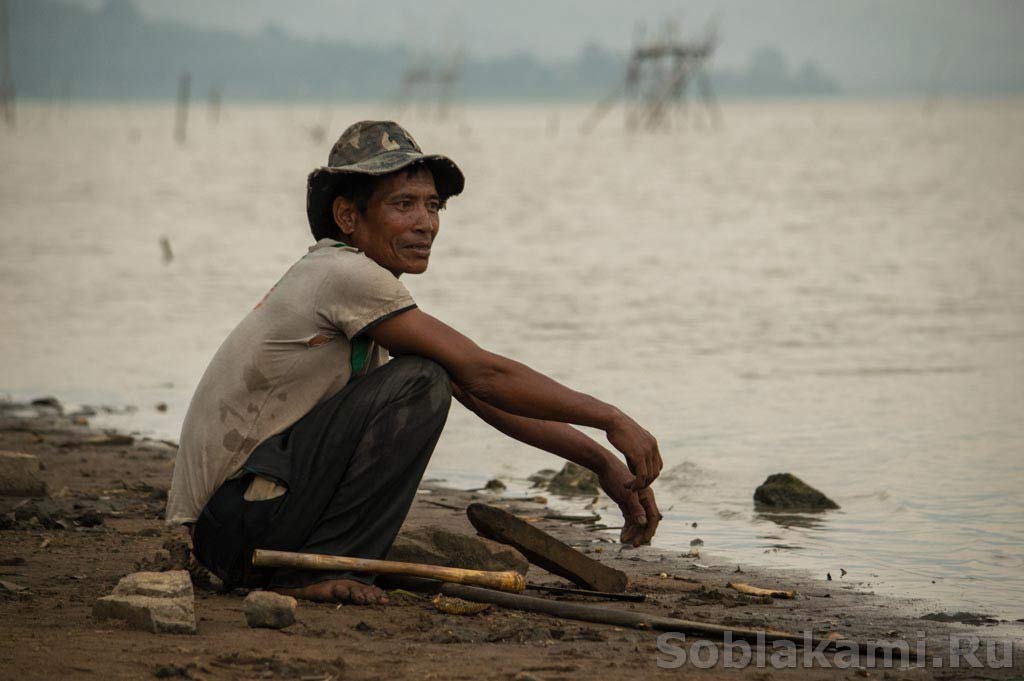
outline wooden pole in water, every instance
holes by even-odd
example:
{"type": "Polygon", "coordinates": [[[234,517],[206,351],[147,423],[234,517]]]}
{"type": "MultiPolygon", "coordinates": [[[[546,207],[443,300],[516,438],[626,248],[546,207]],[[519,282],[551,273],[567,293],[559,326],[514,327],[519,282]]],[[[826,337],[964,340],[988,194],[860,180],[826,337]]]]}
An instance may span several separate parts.
{"type": "Polygon", "coordinates": [[[8,5],[7,0],[0,0],[0,115],[8,126],[13,129],[15,125],[15,93],[11,68],[10,31],[8,5]]]}
{"type": "Polygon", "coordinates": [[[184,144],[186,140],[190,91],[190,74],[187,72],[183,72],[179,80],[177,95],[177,102],[174,135],[176,141],[180,144],[184,144]]]}
{"type": "Polygon", "coordinates": [[[384,574],[397,574],[428,578],[453,583],[474,585],[502,591],[522,592],[526,586],[522,575],[514,571],[482,571],[422,564],[339,556],[256,549],[253,554],[252,565],[258,567],[288,567],[309,570],[338,570],[384,574]]]}
{"type": "Polygon", "coordinates": [[[211,124],[215,126],[219,123],[222,103],[222,88],[218,85],[212,85],[209,91],[208,98],[208,116],[211,124]]]}

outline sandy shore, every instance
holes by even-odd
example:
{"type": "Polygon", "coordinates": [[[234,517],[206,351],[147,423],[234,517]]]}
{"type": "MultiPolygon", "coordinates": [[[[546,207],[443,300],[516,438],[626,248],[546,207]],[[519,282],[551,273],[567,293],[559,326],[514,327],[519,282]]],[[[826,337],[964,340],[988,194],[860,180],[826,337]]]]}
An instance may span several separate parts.
{"type": "MultiPolygon", "coordinates": [[[[166,557],[160,550],[179,535],[163,526],[162,516],[175,448],[173,444],[91,430],[87,415],[71,416],[49,407],[0,404],[0,449],[35,454],[43,464],[49,498],[31,501],[0,497],[0,659],[3,678],[378,679],[595,679],[678,678],[706,673],[688,661],[675,670],[657,665],[679,657],[658,649],[658,633],[560,619],[494,608],[473,617],[439,613],[427,597],[393,592],[390,606],[365,607],[300,603],[296,624],[284,630],[249,629],[244,620],[241,595],[196,588],[197,635],[156,635],[92,619],[91,606],[126,574],[166,557]]],[[[402,532],[433,526],[473,535],[463,509],[472,501],[486,501],[536,520],[536,525],[630,576],[630,590],[650,594],[645,604],[600,604],[725,625],[842,636],[865,641],[904,639],[913,647],[925,641],[929,656],[942,655],[945,668],[866,668],[839,668],[830,655],[828,667],[801,668],[802,654],[794,670],[750,667],[725,670],[720,641],[714,646],[718,673],[763,680],[780,675],[802,678],[1019,678],[1024,672],[1024,622],[949,623],[920,619],[927,610],[916,601],[878,597],[849,580],[822,582],[804,574],[725,564],[711,557],[623,547],[590,524],[543,518],[547,510],[539,500],[503,498],[500,492],[459,491],[425,483],[402,532]],[[1004,640],[1015,641],[1011,667],[994,669],[949,668],[948,641],[952,633],[1000,641],[1000,660],[1006,660],[1004,640]],[[793,600],[747,598],[726,587],[730,580],[798,592],[793,600]]],[[[533,566],[528,581],[569,586],[564,581],[533,566]]],[[[984,662],[985,643],[976,655],[984,662]]]]}

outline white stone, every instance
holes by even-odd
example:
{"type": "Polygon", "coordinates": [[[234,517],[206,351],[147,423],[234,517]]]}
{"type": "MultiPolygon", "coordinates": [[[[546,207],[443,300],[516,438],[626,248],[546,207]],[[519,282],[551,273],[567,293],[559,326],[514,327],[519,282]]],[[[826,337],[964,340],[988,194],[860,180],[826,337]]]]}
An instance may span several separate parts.
{"type": "Polygon", "coordinates": [[[136,628],[157,633],[177,633],[196,634],[193,591],[189,573],[184,570],[164,572],[141,572],[128,575],[121,579],[111,595],[98,599],[93,608],[93,616],[100,620],[115,619],[123,621],[136,628]]]}
{"type": "Polygon", "coordinates": [[[0,451],[0,496],[29,497],[46,497],[46,484],[41,475],[41,466],[37,457],[24,453],[9,451],[0,451]]]}
{"type": "Polygon", "coordinates": [[[110,619],[122,620],[135,628],[156,633],[195,634],[196,628],[193,599],[183,597],[169,598],[138,596],[110,595],[98,599],[93,608],[93,616],[99,620],[110,619]]]}

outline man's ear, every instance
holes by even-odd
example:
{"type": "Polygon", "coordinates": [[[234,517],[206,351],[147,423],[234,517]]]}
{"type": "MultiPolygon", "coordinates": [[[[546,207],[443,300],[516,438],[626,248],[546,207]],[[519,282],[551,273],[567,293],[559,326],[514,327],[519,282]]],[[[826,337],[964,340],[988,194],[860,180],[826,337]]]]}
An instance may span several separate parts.
{"type": "Polygon", "coordinates": [[[343,237],[350,235],[355,231],[356,217],[356,208],[354,204],[343,197],[338,196],[333,201],[332,208],[334,220],[340,231],[343,237]]]}

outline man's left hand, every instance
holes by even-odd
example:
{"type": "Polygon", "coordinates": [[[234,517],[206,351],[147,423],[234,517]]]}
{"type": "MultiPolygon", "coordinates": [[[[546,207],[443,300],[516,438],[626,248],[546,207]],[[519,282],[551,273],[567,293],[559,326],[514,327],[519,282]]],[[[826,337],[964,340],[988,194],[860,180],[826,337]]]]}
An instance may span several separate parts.
{"type": "Polygon", "coordinates": [[[637,546],[650,543],[662,518],[657,506],[653,490],[648,486],[637,492],[630,488],[634,477],[622,462],[616,461],[599,475],[601,487],[610,498],[617,503],[624,518],[624,524],[619,541],[637,546]]]}

